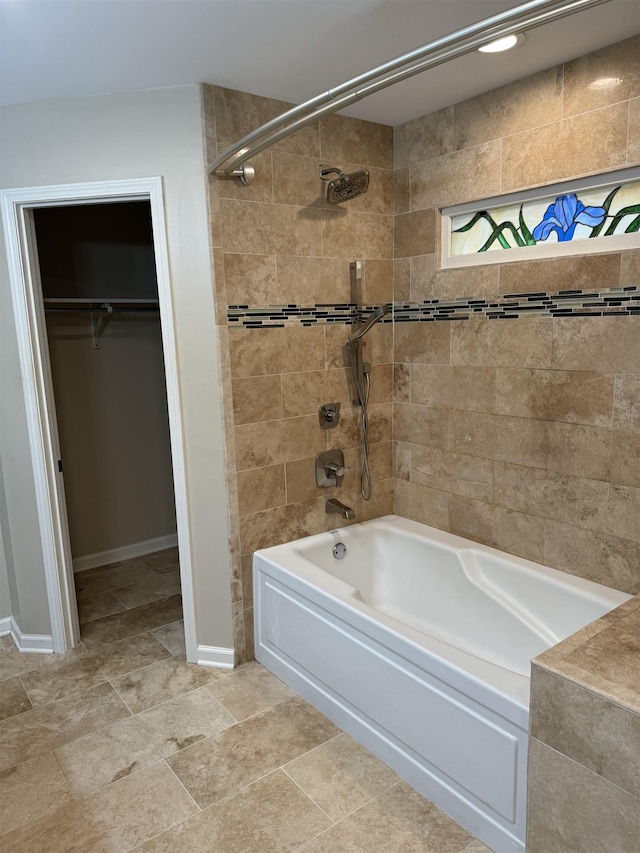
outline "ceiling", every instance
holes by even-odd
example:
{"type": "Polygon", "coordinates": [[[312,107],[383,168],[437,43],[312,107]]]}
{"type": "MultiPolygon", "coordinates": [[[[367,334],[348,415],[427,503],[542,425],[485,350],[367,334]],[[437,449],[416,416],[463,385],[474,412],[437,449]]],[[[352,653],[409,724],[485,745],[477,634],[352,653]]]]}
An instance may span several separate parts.
{"type": "MultiPolygon", "coordinates": [[[[2,104],[130,91],[199,82],[206,82],[296,103],[300,103],[405,52],[513,6],[517,0],[0,0],[0,100],[2,104]]],[[[393,126],[584,54],[640,32],[640,0],[610,0],[604,4],[528,32],[525,45],[511,52],[491,56],[474,53],[426,72],[353,105],[346,114],[393,126]]]]}

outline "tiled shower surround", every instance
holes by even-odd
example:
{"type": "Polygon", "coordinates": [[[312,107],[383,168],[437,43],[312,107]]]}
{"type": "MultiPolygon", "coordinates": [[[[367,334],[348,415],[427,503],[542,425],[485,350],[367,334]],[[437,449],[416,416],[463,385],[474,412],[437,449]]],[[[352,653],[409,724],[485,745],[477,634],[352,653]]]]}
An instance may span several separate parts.
{"type": "MultiPolygon", "coordinates": [[[[640,320],[636,315],[640,282],[640,250],[445,270],[437,269],[438,208],[640,163],[640,36],[395,128],[332,115],[255,157],[257,178],[248,188],[213,178],[210,183],[216,302],[223,367],[237,647],[240,660],[252,657],[251,554],[256,549],[343,524],[324,512],[324,501],[336,491],[315,487],[314,456],[323,448],[343,448],[350,468],[338,497],[356,509],[358,520],[394,512],[633,593],[640,592],[640,320]],[[374,499],[368,505],[358,497],[359,435],[356,409],[352,406],[344,349],[351,303],[349,261],[364,259],[364,304],[393,303],[398,323],[379,323],[367,337],[366,357],[373,363],[371,420],[374,499]],[[321,162],[350,171],[366,166],[373,172],[368,194],[339,208],[327,207],[317,169],[321,162]],[[341,401],[343,419],[335,430],[321,431],[316,412],[321,403],[341,401]],[[467,308],[465,321],[427,322],[454,305],[453,315],[467,308]],[[620,79],[613,89],[590,89],[588,84],[603,76],[620,79]],[[297,309],[309,310],[310,325],[297,309]],[[534,296],[539,310],[528,310],[534,296]]],[[[234,91],[204,86],[208,159],[285,108],[281,103],[234,91]]]]}

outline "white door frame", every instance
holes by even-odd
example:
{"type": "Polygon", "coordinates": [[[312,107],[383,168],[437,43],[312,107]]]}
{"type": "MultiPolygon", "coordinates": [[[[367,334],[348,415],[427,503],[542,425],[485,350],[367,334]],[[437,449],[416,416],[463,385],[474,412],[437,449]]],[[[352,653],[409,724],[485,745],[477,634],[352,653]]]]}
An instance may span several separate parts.
{"type": "Polygon", "coordinates": [[[194,598],[184,444],[172,297],[162,181],[160,176],[116,181],[81,183],[12,189],[1,192],[2,214],[25,403],[51,627],[53,652],[65,652],[77,644],[79,635],[71,553],[62,478],[58,470],[59,448],[43,302],[36,260],[32,216],[32,208],[88,203],[140,200],[150,201],[165,370],[170,433],[187,659],[197,661],[194,598]]]}

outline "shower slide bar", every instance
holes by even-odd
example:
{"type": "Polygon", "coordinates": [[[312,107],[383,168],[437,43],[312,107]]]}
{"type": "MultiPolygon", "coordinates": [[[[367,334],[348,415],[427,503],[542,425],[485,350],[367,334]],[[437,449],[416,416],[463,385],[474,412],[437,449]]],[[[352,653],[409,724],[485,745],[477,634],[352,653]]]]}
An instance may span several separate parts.
{"type": "Polygon", "coordinates": [[[555,20],[604,3],[611,0],[529,0],[529,2],[482,20],[406,53],[321,94],[269,121],[245,136],[218,156],[209,166],[208,172],[222,178],[237,178],[245,186],[255,178],[255,169],[247,160],[280,140],[322,117],[331,114],[383,89],[451,60],[467,54],[496,39],[538,27],[555,20]],[[376,79],[386,74],[380,81],[376,79]]]}

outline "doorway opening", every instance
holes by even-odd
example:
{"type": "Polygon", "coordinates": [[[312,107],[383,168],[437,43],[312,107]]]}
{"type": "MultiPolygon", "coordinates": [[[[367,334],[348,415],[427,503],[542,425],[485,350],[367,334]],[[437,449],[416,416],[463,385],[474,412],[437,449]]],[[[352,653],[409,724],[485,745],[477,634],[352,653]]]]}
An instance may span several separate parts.
{"type": "MultiPolygon", "coordinates": [[[[60,449],[81,640],[87,647],[181,621],[180,579],[167,397],[150,203],[146,199],[36,208],[33,212],[35,236],[60,449]]],[[[173,639],[180,629],[176,624],[170,632],[173,639]]]]}
{"type": "MultiPolygon", "coordinates": [[[[38,645],[24,650],[64,652],[78,644],[80,635],[63,474],[47,334],[47,323],[37,248],[36,219],[44,209],[78,206],[107,206],[121,202],[146,202],[151,212],[152,247],[157,283],[157,294],[164,361],[179,559],[179,569],[187,660],[196,662],[200,653],[196,638],[191,539],[189,520],[183,419],[181,410],[173,306],[162,181],[160,176],[109,181],[22,188],[2,191],[0,195],[25,407],[42,557],[42,570],[50,618],[50,635],[35,635],[38,645]]],[[[99,311],[94,313],[93,343],[106,331],[99,311]]],[[[39,567],[34,567],[29,579],[39,583],[39,567]]]]}

